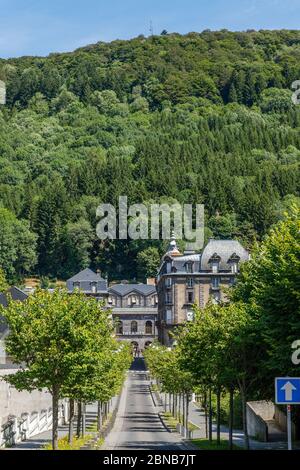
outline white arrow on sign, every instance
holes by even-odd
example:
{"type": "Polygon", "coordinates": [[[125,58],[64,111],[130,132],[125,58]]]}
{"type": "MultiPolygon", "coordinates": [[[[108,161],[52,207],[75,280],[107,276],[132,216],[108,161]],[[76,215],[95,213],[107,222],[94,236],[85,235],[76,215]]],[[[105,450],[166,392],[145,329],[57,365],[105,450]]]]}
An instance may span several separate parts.
{"type": "Polygon", "coordinates": [[[280,389],[285,391],[285,400],[287,401],[291,401],[292,399],[293,391],[296,390],[296,387],[289,381],[285,383],[283,387],[280,389]]]}

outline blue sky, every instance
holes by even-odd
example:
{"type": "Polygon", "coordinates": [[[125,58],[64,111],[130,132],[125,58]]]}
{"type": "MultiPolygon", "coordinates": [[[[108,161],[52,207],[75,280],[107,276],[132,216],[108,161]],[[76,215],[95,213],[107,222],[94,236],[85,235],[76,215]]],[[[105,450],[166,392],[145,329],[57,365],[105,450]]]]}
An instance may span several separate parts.
{"type": "Polygon", "coordinates": [[[51,52],[71,51],[78,47],[99,41],[107,41],[131,38],[141,34],[148,35],[151,19],[153,24],[154,34],[158,34],[164,29],[170,32],[186,33],[190,31],[200,31],[207,28],[214,30],[224,28],[232,30],[259,29],[279,29],[284,28],[299,29],[300,7],[300,0],[111,0],[0,0],[0,57],[4,58],[25,55],[46,55],[51,52]]]}

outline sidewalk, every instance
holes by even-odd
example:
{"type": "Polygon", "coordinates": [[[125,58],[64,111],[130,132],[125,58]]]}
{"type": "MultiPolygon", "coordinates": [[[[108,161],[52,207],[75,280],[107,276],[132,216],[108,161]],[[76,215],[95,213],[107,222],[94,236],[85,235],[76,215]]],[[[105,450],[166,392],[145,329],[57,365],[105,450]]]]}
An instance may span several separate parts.
{"type": "MultiPolygon", "coordinates": [[[[25,441],[17,443],[16,445],[10,448],[6,448],[5,450],[40,450],[46,445],[50,443],[52,439],[52,430],[50,429],[34,436],[25,441]]],[[[92,423],[96,421],[97,417],[97,403],[87,404],[86,409],[86,426],[89,427],[92,423]]],[[[68,435],[68,425],[60,425],[58,431],[58,437],[61,438],[68,435]]],[[[117,397],[113,397],[111,406],[110,411],[112,412],[115,406],[117,401],[117,397]]]]}
{"type": "MultiPolygon", "coordinates": [[[[199,427],[199,430],[195,430],[193,433],[193,438],[206,438],[205,427],[205,415],[203,411],[193,403],[191,403],[189,413],[189,421],[199,427]]],[[[287,442],[260,442],[250,438],[250,450],[287,450],[287,442]]],[[[242,430],[233,430],[233,442],[235,445],[244,448],[244,434],[242,430]]],[[[228,439],[229,435],[229,430],[227,426],[221,424],[221,438],[228,439]]],[[[216,433],[217,427],[215,423],[213,423],[213,438],[216,439],[216,433]]]]}
{"type": "MultiPolygon", "coordinates": [[[[193,431],[193,438],[197,439],[206,438],[205,423],[205,414],[195,403],[191,402],[189,409],[189,422],[199,427],[199,429],[193,431]]],[[[287,450],[287,442],[261,442],[250,438],[250,450],[287,450]]],[[[233,443],[239,447],[244,448],[244,434],[242,430],[233,430],[233,443]]],[[[229,436],[229,428],[225,425],[220,425],[220,434],[221,438],[228,440],[229,436]]],[[[217,428],[216,423],[213,423],[212,429],[213,431],[213,439],[216,440],[216,436],[217,428]]],[[[159,394],[161,403],[159,406],[163,412],[164,407],[163,404],[164,403],[164,398],[163,394],[159,394]]],[[[293,443],[293,448],[300,449],[299,443],[293,443]]]]}

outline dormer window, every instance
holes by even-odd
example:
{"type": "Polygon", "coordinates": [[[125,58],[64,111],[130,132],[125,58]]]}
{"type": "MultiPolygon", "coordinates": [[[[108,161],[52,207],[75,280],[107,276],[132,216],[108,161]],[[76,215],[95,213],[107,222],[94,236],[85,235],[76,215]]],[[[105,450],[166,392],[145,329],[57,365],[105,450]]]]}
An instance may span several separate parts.
{"type": "Polygon", "coordinates": [[[231,268],[231,272],[234,274],[237,274],[238,272],[238,266],[240,259],[240,257],[235,253],[233,253],[230,258],[229,257],[228,264],[229,264],[231,268]]]}
{"type": "Polygon", "coordinates": [[[219,272],[220,263],[221,259],[219,255],[216,253],[214,253],[211,257],[209,261],[209,263],[211,267],[213,273],[215,273],[219,272]]]}
{"type": "Polygon", "coordinates": [[[238,272],[238,264],[237,262],[233,262],[231,265],[231,271],[234,275],[235,274],[238,272]]]}
{"type": "Polygon", "coordinates": [[[97,291],[97,284],[96,282],[92,282],[91,285],[91,291],[92,293],[96,293],[97,291]]]}
{"type": "Polygon", "coordinates": [[[211,266],[212,266],[212,271],[213,273],[217,273],[219,270],[219,262],[215,261],[217,262],[213,262],[211,266]]]}
{"type": "Polygon", "coordinates": [[[128,305],[135,306],[135,305],[139,305],[140,301],[139,303],[139,297],[138,297],[135,295],[130,295],[132,296],[128,297],[128,305]]]}
{"type": "Polygon", "coordinates": [[[189,262],[187,264],[186,262],[185,268],[187,273],[193,273],[193,263],[189,262]]]}

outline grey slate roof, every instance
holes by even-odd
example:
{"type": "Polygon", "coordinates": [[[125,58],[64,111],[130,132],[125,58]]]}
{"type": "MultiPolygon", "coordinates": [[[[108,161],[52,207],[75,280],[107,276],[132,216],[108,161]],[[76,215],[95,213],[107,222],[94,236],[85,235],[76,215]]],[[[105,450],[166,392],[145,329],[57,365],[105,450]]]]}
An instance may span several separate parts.
{"type": "Polygon", "coordinates": [[[162,264],[159,270],[159,273],[166,274],[166,262],[171,261],[172,263],[172,268],[175,268],[177,273],[186,273],[186,265],[189,261],[193,263],[193,273],[206,272],[211,272],[211,266],[209,262],[212,257],[216,256],[220,258],[219,265],[219,271],[231,271],[231,265],[229,259],[238,258],[240,263],[249,260],[249,252],[243,247],[239,241],[235,240],[222,240],[210,239],[203,249],[202,253],[198,253],[176,256],[172,256],[168,253],[164,256],[162,264]]]}
{"type": "Polygon", "coordinates": [[[147,296],[156,293],[156,287],[152,285],[142,284],[117,284],[110,287],[108,288],[109,292],[117,293],[118,295],[123,296],[127,295],[132,292],[136,292],[142,295],[147,296]]]}
{"type": "Polygon", "coordinates": [[[0,295],[0,305],[7,307],[8,303],[8,299],[7,296],[10,295],[13,301],[14,300],[23,301],[27,299],[28,297],[22,290],[14,286],[7,291],[8,292],[2,293],[0,295]]]}
{"type": "MultiPolygon", "coordinates": [[[[3,293],[0,294],[0,305],[7,308],[8,302],[7,294],[9,294],[14,301],[21,301],[21,302],[27,299],[28,297],[22,290],[16,287],[11,287],[7,292],[3,293]]],[[[4,318],[0,314],[0,338],[2,335],[7,329],[8,328],[4,318]]]]}
{"type": "Polygon", "coordinates": [[[188,262],[193,262],[193,271],[197,273],[200,269],[200,265],[201,255],[199,254],[193,254],[189,255],[177,256],[173,258],[173,265],[176,269],[177,272],[184,272],[186,271],[186,267],[185,267],[188,262]]]}
{"type": "Polygon", "coordinates": [[[229,260],[232,255],[236,255],[240,258],[240,262],[248,261],[249,257],[249,252],[243,247],[239,241],[235,240],[220,240],[210,239],[208,243],[204,248],[202,252],[201,259],[201,270],[211,270],[211,265],[210,267],[209,261],[215,253],[220,257],[219,270],[230,270],[231,268],[229,260]]]}
{"type": "Polygon", "coordinates": [[[95,272],[88,268],[87,268],[68,279],[66,283],[68,291],[72,292],[74,289],[74,283],[80,283],[80,290],[86,293],[92,293],[91,284],[96,283],[97,285],[97,293],[107,293],[107,280],[102,278],[100,274],[95,272]]]}

